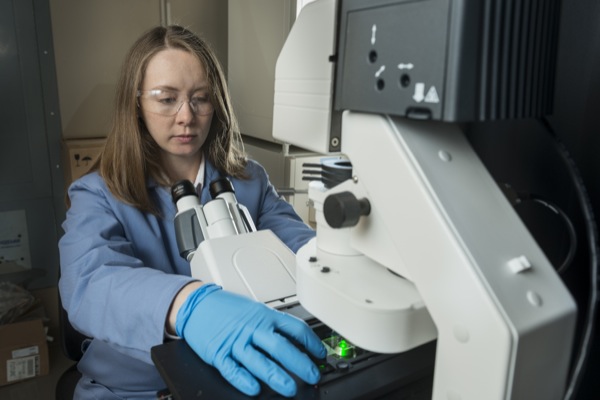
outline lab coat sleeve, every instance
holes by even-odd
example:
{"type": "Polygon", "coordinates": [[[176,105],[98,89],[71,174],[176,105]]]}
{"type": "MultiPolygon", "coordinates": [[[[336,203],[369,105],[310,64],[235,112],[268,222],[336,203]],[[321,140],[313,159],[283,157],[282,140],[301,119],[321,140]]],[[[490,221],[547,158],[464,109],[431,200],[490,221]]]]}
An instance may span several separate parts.
{"type": "MultiPolygon", "coordinates": [[[[62,302],[74,327],[86,335],[109,343],[124,353],[151,364],[150,348],[163,342],[165,322],[172,299],[181,288],[193,279],[187,276],[168,273],[170,267],[165,265],[148,265],[136,257],[132,243],[126,236],[121,212],[116,211],[120,206],[104,186],[93,183],[93,179],[81,180],[70,187],[69,194],[71,205],[63,226],[65,232],[59,243],[61,270],[59,285],[62,302]]],[[[136,209],[129,207],[134,215],[136,209]]]]}
{"type": "Polygon", "coordinates": [[[257,197],[260,201],[258,209],[258,215],[254,218],[257,225],[257,229],[271,229],[294,253],[310,239],[315,236],[315,231],[302,221],[291,205],[282,197],[277,192],[269,180],[268,176],[264,168],[257,163],[251,162],[248,167],[254,179],[252,181],[257,182],[260,192],[257,197]]]}

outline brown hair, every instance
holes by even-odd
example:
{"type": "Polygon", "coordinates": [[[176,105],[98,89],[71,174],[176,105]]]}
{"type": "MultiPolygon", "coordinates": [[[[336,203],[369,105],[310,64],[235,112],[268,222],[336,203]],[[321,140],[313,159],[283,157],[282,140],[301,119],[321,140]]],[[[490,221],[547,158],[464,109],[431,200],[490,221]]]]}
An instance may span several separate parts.
{"type": "Polygon", "coordinates": [[[211,100],[215,111],[208,136],[203,146],[204,155],[220,172],[239,178],[246,178],[245,172],[246,160],[240,134],[232,106],[224,73],[210,45],[190,31],[180,26],[173,25],[165,27],[155,27],[144,34],[134,43],[124,61],[117,87],[112,124],[103,150],[92,170],[98,170],[111,192],[116,198],[145,212],[157,213],[156,207],[148,193],[146,185],[147,178],[151,177],[160,185],[169,186],[173,184],[162,172],[159,154],[159,147],[148,132],[142,119],[138,118],[137,93],[141,86],[149,60],[157,53],[165,49],[181,49],[197,56],[206,71],[211,100]]]}

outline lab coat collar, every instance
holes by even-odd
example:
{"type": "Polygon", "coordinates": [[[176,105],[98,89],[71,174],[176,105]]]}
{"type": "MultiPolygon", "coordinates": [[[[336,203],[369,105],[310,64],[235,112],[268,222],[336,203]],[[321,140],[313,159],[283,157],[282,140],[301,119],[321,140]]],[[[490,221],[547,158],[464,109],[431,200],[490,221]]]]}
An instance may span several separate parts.
{"type": "Polygon", "coordinates": [[[201,191],[204,185],[205,163],[205,159],[207,158],[203,155],[199,168],[197,175],[195,179],[194,186],[195,187],[198,194],[199,196],[201,193],[201,191]]]}

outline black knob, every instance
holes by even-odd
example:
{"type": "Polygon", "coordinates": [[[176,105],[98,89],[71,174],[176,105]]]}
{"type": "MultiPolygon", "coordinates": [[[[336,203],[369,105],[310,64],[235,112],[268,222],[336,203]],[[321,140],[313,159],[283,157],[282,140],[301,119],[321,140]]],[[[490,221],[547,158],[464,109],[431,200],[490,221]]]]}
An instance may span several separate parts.
{"type": "Polygon", "coordinates": [[[340,192],[342,193],[333,194],[327,197],[325,200],[323,208],[325,219],[329,226],[333,228],[339,228],[355,226],[358,223],[360,216],[365,216],[370,214],[370,202],[366,199],[358,199],[350,192],[340,192]]]}

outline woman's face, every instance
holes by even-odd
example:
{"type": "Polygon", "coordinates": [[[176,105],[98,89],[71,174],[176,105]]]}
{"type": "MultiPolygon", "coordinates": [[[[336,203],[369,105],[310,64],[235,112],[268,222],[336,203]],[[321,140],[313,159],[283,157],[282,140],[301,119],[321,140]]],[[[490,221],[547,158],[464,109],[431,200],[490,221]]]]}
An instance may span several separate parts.
{"type": "Polygon", "coordinates": [[[163,161],[168,165],[177,165],[183,162],[189,165],[199,165],[201,148],[205,142],[210,128],[214,111],[209,99],[209,90],[204,68],[195,56],[188,52],[177,49],[165,49],[154,55],[149,61],[139,96],[139,102],[143,119],[150,134],[162,150],[163,161]]]}

